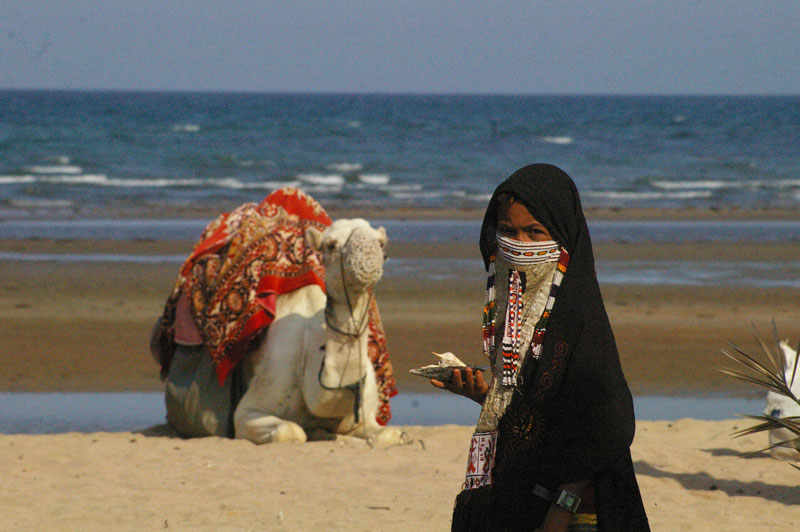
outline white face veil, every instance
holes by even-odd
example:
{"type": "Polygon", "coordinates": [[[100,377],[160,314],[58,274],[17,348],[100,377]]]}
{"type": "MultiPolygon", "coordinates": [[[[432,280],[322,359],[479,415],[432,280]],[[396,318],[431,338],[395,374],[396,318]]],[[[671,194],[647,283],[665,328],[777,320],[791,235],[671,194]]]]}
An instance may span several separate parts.
{"type": "Polygon", "coordinates": [[[516,382],[516,375],[531,341],[534,328],[545,307],[556,267],[560,254],[560,248],[557,242],[551,241],[524,242],[497,235],[497,256],[495,261],[496,313],[498,323],[494,328],[496,334],[502,331],[501,344],[502,361],[498,361],[497,349],[491,349],[489,355],[493,362],[497,375],[502,375],[502,383],[506,386],[514,386],[516,382]]]}
{"type": "Polygon", "coordinates": [[[490,321],[484,325],[485,348],[492,365],[493,377],[478,424],[479,431],[489,431],[495,429],[510,400],[519,370],[530,349],[536,327],[546,307],[561,253],[560,245],[554,241],[524,242],[497,235],[497,254],[490,268],[487,286],[487,307],[494,311],[489,315],[490,321]]]}

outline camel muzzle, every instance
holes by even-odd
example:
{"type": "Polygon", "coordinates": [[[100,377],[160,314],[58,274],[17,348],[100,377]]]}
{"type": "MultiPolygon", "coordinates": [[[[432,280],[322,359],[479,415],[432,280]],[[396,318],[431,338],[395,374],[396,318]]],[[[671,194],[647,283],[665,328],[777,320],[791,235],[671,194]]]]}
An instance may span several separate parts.
{"type": "Polygon", "coordinates": [[[358,227],[354,230],[343,247],[342,252],[344,259],[345,281],[348,286],[357,291],[363,291],[374,285],[381,277],[383,272],[384,252],[378,240],[373,235],[370,229],[358,227]]]}

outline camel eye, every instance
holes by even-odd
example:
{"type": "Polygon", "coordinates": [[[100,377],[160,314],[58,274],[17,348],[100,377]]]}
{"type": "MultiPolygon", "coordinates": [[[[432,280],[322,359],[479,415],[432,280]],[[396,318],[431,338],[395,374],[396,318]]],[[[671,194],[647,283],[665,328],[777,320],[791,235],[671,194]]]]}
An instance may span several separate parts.
{"type": "Polygon", "coordinates": [[[327,251],[331,252],[336,250],[336,243],[332,241],[325,246],[327,251]]]}

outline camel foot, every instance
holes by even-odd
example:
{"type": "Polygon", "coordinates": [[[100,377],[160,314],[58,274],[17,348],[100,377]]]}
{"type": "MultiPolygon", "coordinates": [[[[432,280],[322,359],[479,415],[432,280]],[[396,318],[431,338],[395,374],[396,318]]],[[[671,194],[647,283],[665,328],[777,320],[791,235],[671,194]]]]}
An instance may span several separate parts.
{"type": "Polygon", "coordinates": [[[250,440],[256,444],[294,442],[305,442],[307,438],[306,434],[302,427],[296,423],[289,421],[283,420],[274,416],[264,416],[262,417],[249,419],[241,426],[237,425],[236,437],[250,440]]]}
{"type": "Polygon", "coordinates": [[[368,440],[371,444],[381,447],[387,447],[395,445],[409,443],[409,438],[406,433],[396,428],[390,427],[380,429],[377,433],[372,435],[368,440]]]}
{"type": "Polygon", "coordinates": [[[276,429],[273,442],[277,443],[290,442],[305,442],[307,438],[305,431],[297,424],[293,422],[285,421],[276,429]]]}

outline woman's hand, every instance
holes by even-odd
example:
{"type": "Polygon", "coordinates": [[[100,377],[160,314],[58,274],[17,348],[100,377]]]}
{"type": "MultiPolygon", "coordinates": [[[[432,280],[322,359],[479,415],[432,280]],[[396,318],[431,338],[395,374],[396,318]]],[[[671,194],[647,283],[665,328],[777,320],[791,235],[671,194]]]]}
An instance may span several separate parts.
{"type": "Polygon", "coordinates": [[[482,404],[488,390],[488,386],[484,380],[481,370],[477,370],[474,375],[471,367],[467,366],[465,368],[453,371],[453,377],[452,381],[445,383],[435,379],[429,380],[433,386],[442,389],[446,389],[453,393],[464,396],[477,402],[482,404]]]}

